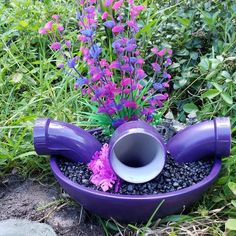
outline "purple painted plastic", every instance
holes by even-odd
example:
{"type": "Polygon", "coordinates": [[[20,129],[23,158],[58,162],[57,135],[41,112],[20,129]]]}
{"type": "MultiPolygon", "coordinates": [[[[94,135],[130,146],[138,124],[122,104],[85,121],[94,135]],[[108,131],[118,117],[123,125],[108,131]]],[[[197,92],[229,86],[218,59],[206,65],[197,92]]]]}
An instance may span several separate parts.
{"type": "Polygon", "coordinates": [[[149,181],[157,176],[162,170],[165,164],[166,156],[166,148],[161,136],[156,129],[152,126],[143,121],[130,121],[118,127],[111,138],[109,146],[110,150],[109,155],[110,162],[113,169],[116,174],[122,179],[128,182],[137,183],[143,183],[149,181]]]}
{"type": "Polygon", "coordinates": [[[156,208],[160,205],[159,209],[154,217],[154,219],[174,214],[181,213],[186,209],[199,200],[203,194],[212,184],[216,180],[221,168],[221,160],[216,158],[210,174],[201,181],[194,185],[183,189],[168,193],[148,195],[125,195],[108,193],[95,190],[75,183],[62,174],[57,163],[57,156],[52,156],[50,163],[51,168],[54,175],[61,186],[73,199],[79,203],[86,209],[104,218],[111,218],[124,222],[147,222],[154,212],[156,208]]]}
{"type": "Polygon", "coordinates": [[[89,162],[93,154],[97,151],[101,149],[101,144],[97,141],[95,137],[88,132],[74,125],[58,121],[45,118],[40,118],[36,120],[34,128],[34,144],[36,152],[40,155],[53,155],[62,156],[76,162],[80,161],[85,162],[89,162]]]}
{"type": "Polygon", "coordinates": [[[220,118],[216,118],[210,121],[205,121],[191,126],[178,133],[168,141],[167,146],[167,150],[176,161],[181,162],[190,162],[199,160],[205,158],[217,158],[226,157],[230,155],[231,143],[231,132],[230,119],[227,117],[220,118]]]}

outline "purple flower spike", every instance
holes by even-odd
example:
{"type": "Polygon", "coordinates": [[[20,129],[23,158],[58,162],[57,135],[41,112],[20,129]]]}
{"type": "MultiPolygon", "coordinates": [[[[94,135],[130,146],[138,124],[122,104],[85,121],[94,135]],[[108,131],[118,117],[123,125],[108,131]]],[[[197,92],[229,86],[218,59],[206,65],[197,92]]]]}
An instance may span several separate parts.
{"type": "Polygon", "coordinates": [[[86,36],[87,37],[91,37],[93,35],[93,31],[90,29],[85,29],[87,30],[83,30],[82,29],[81,34],[86,36]]]}
{"type": "Polygon", "coordinates": [[[153,86],[154,89],[158,90],[162,90],[164,86],[160,83],[154,83],[153,86]]]}
{"type": "Polygon", "coordinates": [[[109,21],[107,21],[103,23],[104,26],[108,28],[113,28],[115,26],[115,22],[111,20],[109,21]]]}
{"type": "Polygon", "coordinates": [[[69,68],[74,68],[76,64],[76,57],[73,58],[68,60],[68,64],[67,62],[69,68]]]}
{"type": "Polygon", "coordinates": [[[91,49],[89,50],[90,56],[94,58],[95,59],[97,59],[102,51],[102,50],[97,44],[93,44],[95,45],[92,45],[91,49]]]}

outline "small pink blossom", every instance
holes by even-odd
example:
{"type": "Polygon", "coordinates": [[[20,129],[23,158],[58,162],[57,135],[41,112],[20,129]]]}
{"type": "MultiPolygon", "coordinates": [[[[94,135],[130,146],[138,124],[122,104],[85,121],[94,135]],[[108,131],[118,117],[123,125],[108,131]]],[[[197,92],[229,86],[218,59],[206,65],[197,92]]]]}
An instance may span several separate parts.
{"type": "Polygon", "coordinates": [[[172,49],[168,49],[167,51],[170,56],[174,53],[173,52],[172,49]]]}
{"type": "Polygon", "coordinates": [[[78,34],[77,39],[82,42],[86,42],[87,41],[87,37],[84,35],[79,35],[78,34]]]}
{"type": "Polygon", "coordinates": [[[164,56],[166,52],[166,48],[163,49],[157,53],[158,56],[163,57],[164,56]]]}
{"type": "Polygon", "coordinates": [[[152,51],[155,55],[156,54],[158,53],[158,49],[155,47],[151,49],[151,53],[152,51]]]}
{"type": "Polygon", "coordinates": [[[112,8],[114,10],[118,10],[121,6],[122,5],[124,0],[120,0],[116,2],[115,2],[112,8]]]}
{"type": "Polygon", "coordinates": [[[125,102],[124,105],[126,107],[136,109],[138,108],[138,106],[135,101],[131,100],[129,100],[125,102]]]}
{"type": "Polygon", "coordinates": [[[122,25],[117,25],[113,27],[112,30],[113,33],[118,33],[124,30],[124,26],[122,25]]]}
{"type": "Polygon", "coordinates": [[[60,50],[61,46],[62,45],[58,42],[53,42],[50,47],[51,49],[57,51],[55,50],[60,50]]]}
{"type": "Polygon", "coordinates": [[[52,19],[56,20],[56,22],[59,18],[59,16],[57,15],[52,15],[52,19]]]}
{"type": "Polygon", "coordinates": [[[108,19],[106,18],[109,16],[108,12],[104,12],[102,15],[102,20],[108,19]]]}
{"type": "Polygon", "coordinates": [[[54,21],[50,21],[46,23],[44,27],[44,29],[48,31],[52,30],[53,22],[54,21]]]}
{"type": "Polygon", "coordinates": [[[47,30],[44,28],[40,28],[38,31],[39,34],[47,34],[47,30]]]}
{"type": "MultiPolygon", "coordinates": [[[[88,167],[92,172],[92,174],[90,180],[93,184],[100,188],[104,191],[108,191],[116,182],[116,185],[120,185],[120,181],[119,177],[115,174],[110,165],[109,158],[108,160],[109,152],[109,148],[108,144],[104,144],[102,147],[100,152],[98,151],[94,154],[91,160],[88,165],[88,167]]],[[[119,190],[119,186],[115,186],[115,191],[118,192],[119,190]]]]}
{"type": "Polygon", "coordinates": [[[58,31],[61,32],[65,29],[64,28],[63,25],[59,24],[57,26],[58,31]]]}

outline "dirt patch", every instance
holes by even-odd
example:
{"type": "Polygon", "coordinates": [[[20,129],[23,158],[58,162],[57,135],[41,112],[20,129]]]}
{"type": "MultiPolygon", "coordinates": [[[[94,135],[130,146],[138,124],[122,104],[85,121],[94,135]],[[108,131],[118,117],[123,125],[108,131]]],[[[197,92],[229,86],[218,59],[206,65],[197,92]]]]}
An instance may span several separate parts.
{"type": "Polygon", "coordinates": [[[52,227],[59,236],[73,236],[84,235],[95,236],[104,235],[102,229],[97,225],[95,220],[84,210],[77,204],[69,200],[58,185],[42,184],[31,179],[24,179],[23,177],[16,175],[11,175],[0,181],[0,220],[3,220],[13,218],[27,219],[44,223],[51,225],[52,227]]]}

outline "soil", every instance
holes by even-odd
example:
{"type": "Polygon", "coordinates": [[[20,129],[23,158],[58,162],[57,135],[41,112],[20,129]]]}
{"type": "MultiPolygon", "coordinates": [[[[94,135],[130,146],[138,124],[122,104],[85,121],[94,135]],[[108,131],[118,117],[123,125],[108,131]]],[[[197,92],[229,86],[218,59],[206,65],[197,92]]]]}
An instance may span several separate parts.
{"type": "Polygon", "coordinates": [[[58,236],[95,236],[104,235],[101,227],[96,224],[95,218],[88,213],[79,205],[69,200],[68,195],[63,192],[57,183],[52,184],[53,180],[43,184],[33,179],[25,179],[21,176],[16,174],[11,174],[0,181],[0,221],[3,220],[12,218],[25,219],[50,224],[58,236]]]}

